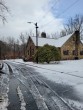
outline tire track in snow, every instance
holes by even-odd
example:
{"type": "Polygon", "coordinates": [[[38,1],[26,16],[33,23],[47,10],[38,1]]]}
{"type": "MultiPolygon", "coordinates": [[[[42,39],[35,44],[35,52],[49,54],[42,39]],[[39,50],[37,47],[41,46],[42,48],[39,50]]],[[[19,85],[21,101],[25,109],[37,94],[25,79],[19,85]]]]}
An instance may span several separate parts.
{"type": "MultiPolygon", "coordinates": [[[[72,110],[74,109],[70,108],[71,107],[67,105],[69,104],[66,104],[59,96],[58,97],[56,93],[54,93],[54,92],[45,82],[40,80],[37,75],[35,76],[34,74],[32,78],[30,73],[29,72],[28,77],[24,77],[22,74],[23,79],[20,81],[24,81],[24,79],[27,80],[28,83],[31,89],[32,84],[33,86],[34,84],[37,89],[39,93],[39,95],[40,93],[42,97],[45,102],[46,103],[49,110],[72,110]],[[59,103],[56,103],[53,98],[54,97],[56,97],[59,103]],[[49,97],[49,94],[50,94],[53,95],[49,97]],[[29,81],[31,80],[33,83],[33,84],[29,81]],[[48,92],[49,90],[49,93],[48,92]]],[[[26,86],[26,83],[25,84],[26,86]]]]}
{"type": "MultiPolygon", "coordinates": [[[[37,74],[35,77],[35,75],[32,77],[31,78],[38,89],[41,94],[45,97],[47,98],[47,100],[47,104],[49,99],[49,103],[51,99],[51,103],[52,101],[53,103],[56,102],[54,107],[55,108],[55,106],[57,110],[60,110],[58,109],[62,110],[75,110],[69,106],[71,105],[68,105],[55,91],[51,89],[51,87],[37,76],[37,74]],[[49,89],[49,93],[48,92],[48,90],[46,95],[49,94],[52,94],[53,92],[53,96],[49,98],[48,98],[50,96],[48,95],[48,97],[45,96],[45,94],[43,91],[47,91],[46,90],[49,89]],[[57,100],[57,101],[54,100],[55,97],[57,100]],[[41,88],[42,88],[42,89],[41,90],[41,88]],[[53,97],[54,97],[54,98],[53,99],[53,97]],[[59,103],[57,103],[57,102],[58,102],[59,103]],[[56,106],[57,105],[57,108],[56,106]],[[58,107],[59,107],[60,108],[58,108],[58,107]]],[[[52,104],[51,108],[52,107],[54,106],[53,105],[55,104],[50,103],[50,105],[52,104]]],[[[29,73],[31,73],[31,74],[33,73],[29,70],[28,69],[29,73]]],[[[55,109],[53,109],[51,109],[53,110],[55,109]]]]}
{"type": "MultiPolygon", "coordinates": [[[[10,81],[11,82],[10,85],[11,87],[10,88],[11,90],[10,91],[14,92],[14,96],[12,96],[13,94],[11,94],[11,92],[9,92],[9,99],[10,99],[10,103],[8,107],[8,110],[11,110],[12,109],[12,110],[14,109],[15,110],[16,109],[16,110],[20,110],[20,101],[18,102],[18,100],[15,101],[14,99],[16,99],[16,89],[17,89],[17,87],[19,85],[19,80],[18,80],[19,74],[17,74],[18,71],[20,74],[19,67],[17,67],[16,65],[13,64],[8,62],[8,64],[7,65],[9,65],[9,70],[10,70],[10,79],[12,79],[13,83],[15,81],[14,87],[15,86],[14,89],[12,90],[12,82],[10,81]],[[17,104],[19,105],[17,106],[17,104]],[[15,107],[17,107],[15,108],[15,107]],[[16,86],[17,85],[17,86],[16,86]],[[16,106],[15,105],[16,105],[16,106]],[[15,107],[14,107],[15,106],[15,107]],[[16,108],[17,108],[17,109],[16,108]]],[[[26,88],[29,94],[26,95],[29,95],[30,94],[29,98],[30,98],[30,101],[29,100],[28,101],[26,100],[26,102],[29,102],[26,106],[27,108],[29,108],[29,110],[34,110],[35,109],[35,110],[38,110],[37,106],[36,105],[35,101],[32,95],[31,95],[31,92],[28,91],[29,90],[29,88],[26,88]],[[32,108],[31,106],[33,106],[32,108]],[[32,102],[30,103],[30,102],[32,102]],[[31,104],[33,104],[31,105],[31,104]],[[33,103],[34,103],[34,104],[33,103]],[[28,105],[29,104],[29,105],[28,105]]],[[[20,83],[20,86],[22,86],[21,84],[23,83],[20,83]]],[[[25,86],[23,85],[25,87],[25,86]]],[[[23,92],[24,93],[24,91],[23,92]]],[[[18,98],[18,97],[17,97],[18,98]]]]}
{"type": "Polygon", "coordinates": [[[28,88],[29,88],[29,89],[33,96],[36,102],[37,106],[39,110],[49,110],[46,104],[45,103],[44,99],[40,94],[38,90],[31,79],[29,77],[28,82],[29,83],[26,82],[23,81],[26,79],[25,77],[23,78],[24,80],[22,80],[18,78],[18,79],[21,83],[28,88]],[[26,83],[27,83],[27,87],[26,84],[26,83]]]}
{"type": "Polygon", "coordinates": [[[46,103],[51,109],[49,110],[73,110],[70,106],[61,99],[57,94],[58,93],[56,93],[43,81],[42,81],[36,76],[37,77],[32,77],[32,79],[39,91],[42,96],[43,94],[43,96],[45,99],[46,103]],[[56,101],[52,98],[54,97],[56,100],[56,101]],[[41,88],[42,88],[42,89],[41,90],[41,88]]]}
{"type": "Polygon", "coordinates": [[[10,64],[6,63],[9,69],[9,91],[8,96],[9,100],[9,104],[7,108],[9,110],[20,110],[20,103],[19,99],[17,95],[17,90],[16,92],[17,87],[19,84],[19,83],[14,74],[13,68],[12,68],[10,64]]]}
{"type": "MultiPolygon", "coordinates": [[[[55,92],[55,91],[52,90],[45,82],[40,80],[37,76],[35,78],[35,75],[31,78],[32,77],[26,78],[23,76],[23,78],[27,80],[29,88],[30,88],[31,92],[35,99],[38,106],[39,108],[39,105],[36,99],[37,99],[38,96],[39,99],[40,96],[38,95],[37,94],[38,93],[39,94],[43,94],[41,96],[44,96],[41,98],[44,100],[44,104],[45,102],[49,105],[48,106],[51,106],[49,107],[50,109],[51,110],[74,110],[68,106],[69,105],[65,103],[64,100],[59,97],[55,92]],[[48,94],[43,95],[45,94],[42,92],[41,91],[41,87],[42,89],[42,90],[46,91],[44,90],[48,91],[49,89],[49,94],[50,94],[54,95],[49,97],[51,98],[48,98],[49,96],[50,95],[46,96],[48,94]],[[53,99],[56,98],[57,99],[57,103],[56,100],[53,99]],[[46,89],[47,86],[48,90],[46,89]],[[37,96],[36,98],[35,94],[36,95],[37,95],[37,96]],[[43,85],[43,86],[40,85],[44,84],[43,85]],[[50,103],[51,105],[48,104],[50,103]],[[43,88],[44,86],[45,88],[43,88]],[[57,105],[57,109],[56,107],[57,105]],[[33,89],[34,88],[36,89],[33,89]]],[[[27,84],[24,82],[23,83],[23,79],[21,80],[22,79],[18,79],[25,85],[27,84]]],[[[28,69],[29,76],[33,75],[32,74],[28,69]]],[[[38,110],[42,110],[44,109],[40,109],[38,110]]],[[[27,72],[26,70],[25,72],[27,72]]]]}
{"type": "MultiPolygon", "coordinates": [[[[24,80],[27,80],[24,76],[19,74],[19,77],[17,78],[23,85],[27,87],[28,90],[29,89],[32,94],[34,98],[36,103],[39,110],[48,110],[48,108],[44,100],[44,99],[40,94],[38,90],[35,85],[31,79],[30,77],[28,81],[28,82],[29,83],[24,83],[24,80]],[[27,86],[25,85],[27,84],[27,86]],[[21,79],[22,78],[24,79],[21,79]]],[[[23,72],[21,71],[20,71],[21,73],[23,72]]],[[[15,67],[17,68],[16,65],[15,67]]],[[[19,67],[18,66],[18,68],[19,68],[19,67]]]]}
{"type": "Polygon", "coordinates": [[[26,88],[20,81],[20,85],[19,85],[21,90],[24,97],[24,99],[26,103],[26,110],[38,110],[37,104],[36,104],[35,100],[32,95],[28,88],[26,88]]]}

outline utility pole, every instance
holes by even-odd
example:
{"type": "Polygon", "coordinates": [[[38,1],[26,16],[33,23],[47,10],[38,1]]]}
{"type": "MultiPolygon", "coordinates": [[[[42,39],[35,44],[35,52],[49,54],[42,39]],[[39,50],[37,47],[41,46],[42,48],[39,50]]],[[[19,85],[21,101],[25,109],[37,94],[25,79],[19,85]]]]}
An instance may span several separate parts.
{"type": "Polygon", "coordinates": [[[15,58],[15,42],[14,44],[14,60],[15,58]]]}
{"type": "Polygon", "coordinates": [[[38,63],[38,27],[37,22],[35,23],[31,22],[26,22],[31,24],[32,23],[35,25],[36,31],[36,45],[37,55],[36,59],[37,65],[38,63]]]}
{"type": "Polygon", "coordinates": [[[38,27],[36,22],[35,24],[36,28],[36,44],[37,54],[36,61],[38,65],[38,29],[37,31],[38,27]]]}
{"type": "Polygon", "coordinates": [[[1,58],[1,43],[0,45],[0,60],[1,58]]]}

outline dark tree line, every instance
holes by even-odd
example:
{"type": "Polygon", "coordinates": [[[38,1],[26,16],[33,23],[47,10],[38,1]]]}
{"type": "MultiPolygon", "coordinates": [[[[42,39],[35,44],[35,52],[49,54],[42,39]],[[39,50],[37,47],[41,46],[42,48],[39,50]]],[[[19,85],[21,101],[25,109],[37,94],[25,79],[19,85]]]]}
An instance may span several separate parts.
{"type": "Polygon", "coordinates": [[[1,57],[0,58],[4,59],[8,58],[6,59],[15,58],[24,58],[25,56],[26,49],[26,45],[28,37],[28,34],[22,34],[22,32],[19,38],[19,39],[16,40],[14,37],[9,37],[5,38],[5,37],[0,38],[0,53],[1,57]]]}
{"type": "Polygon", "coordinates": [[[11,59],[18,58],[22,58],[24,55],[23,50],[24,52],[23,48],[23,44],[19,44],[18,42],[8,42],[0,41],[0,59],[11,59]]]}

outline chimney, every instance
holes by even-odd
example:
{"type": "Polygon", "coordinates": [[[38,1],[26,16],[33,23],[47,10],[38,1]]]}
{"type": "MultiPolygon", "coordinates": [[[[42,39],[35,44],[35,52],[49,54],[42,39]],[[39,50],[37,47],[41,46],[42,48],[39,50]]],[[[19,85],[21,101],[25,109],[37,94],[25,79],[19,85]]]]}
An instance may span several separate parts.
{"type": "Polygon", "coordinates": [[[80,40],[80,34],[79,30],[76,30],[75,32],[76,40],[76,44],[79,44],[80,40]]]}
{"type": "Polygon", "coordinates": [[[46,33],[44,32],[42,32],[41,35],[42,38],[46,38],[46,33]]]}

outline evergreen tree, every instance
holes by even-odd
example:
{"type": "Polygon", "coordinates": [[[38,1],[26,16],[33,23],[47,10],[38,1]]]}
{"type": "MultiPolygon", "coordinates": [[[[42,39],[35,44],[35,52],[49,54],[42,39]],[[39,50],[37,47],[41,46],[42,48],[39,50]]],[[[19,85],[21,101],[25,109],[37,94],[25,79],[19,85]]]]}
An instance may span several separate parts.
{"type": "MultiPolygon", "coordinates": [[[[49,63],[51,61],[59,61],[60,59],[60,55],[59,51],[56,47],[48,45],[47,43],[45,46],[44,44],[44,46],[39,48],[38,51],[38,61],[42,63],[45,62],[49,63]]],[[[36,61],[37,53],[36,51],[36,54],[34,56],[34,61],[36,61]]]]}

